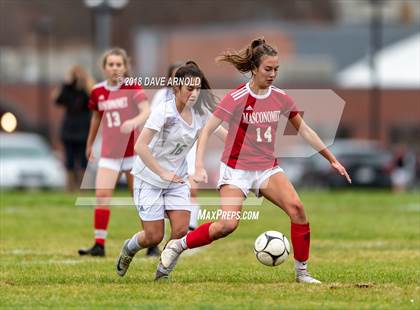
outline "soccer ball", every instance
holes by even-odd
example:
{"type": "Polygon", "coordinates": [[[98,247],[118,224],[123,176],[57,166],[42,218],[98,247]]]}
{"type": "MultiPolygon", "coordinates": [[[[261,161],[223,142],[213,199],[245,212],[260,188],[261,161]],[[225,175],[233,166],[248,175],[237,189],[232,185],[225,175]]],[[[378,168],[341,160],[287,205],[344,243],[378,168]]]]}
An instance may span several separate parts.
{"type": "Polygon", "coordinates": [[[259,236],[256,240],[254,246],[254,252],[258,260],[263,264],[269,266],[276,266],[284,262],[287,258],[290,252],[290,245],[288,239],[282,233],[275,231],[266,231],[259,236]]]}

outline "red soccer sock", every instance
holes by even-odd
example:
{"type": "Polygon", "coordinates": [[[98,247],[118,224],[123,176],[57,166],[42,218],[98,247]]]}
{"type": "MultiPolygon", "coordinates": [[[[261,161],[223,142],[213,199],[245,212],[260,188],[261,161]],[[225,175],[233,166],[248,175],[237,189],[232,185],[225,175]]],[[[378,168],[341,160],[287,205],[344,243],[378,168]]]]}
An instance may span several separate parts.
{"type": "Polygon", "coordinates": [[[305,224],[299,224],[291,223],[291,237],[293,248],[294,254],[294,258],[298,261],[303,262],[307,261],[309,257],[310,241],[310,230],[309,223],[305,224]]]}
{"type": "Polygon", "coordinates": [[[96,207],[94,211],[94,224],[95,232],[94,230],[95,236],[95,242],[103,246],[105,245],[105,241],[107,234],[107,229],[109,221],[110,215],[110,211],[108,208],[104,208],[96,207]]]}
{"type": "Polygon", "coordinates": [[[209,231],[210,225],[214,222],[209,222],[201,225],[194,230],[190,232],[186,235],[186,247],[190,249],[203,246],[210,244],[213,240],[210,236],[209,231]]]}

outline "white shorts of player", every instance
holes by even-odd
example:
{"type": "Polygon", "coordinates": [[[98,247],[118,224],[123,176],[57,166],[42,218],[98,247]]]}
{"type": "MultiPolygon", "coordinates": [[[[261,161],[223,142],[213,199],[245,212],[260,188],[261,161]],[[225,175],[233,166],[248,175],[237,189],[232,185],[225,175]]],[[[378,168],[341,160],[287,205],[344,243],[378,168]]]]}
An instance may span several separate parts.
{"type": "Polygon", "coordinates": [[[165,217],[165,211],[170,210],[185,210],[191,212],[190,197],[190,188],[187,183],[181,184],[174,184],[167,188],[163,188],[157,187],[146,182],[137,177],[134,177],[134,188],[133,193],[134,203],[140,217],[144,221],[148,221],[163,220],[165,217]]]}
{"type": "Polygon", "coordinates": [[[391,177],[391,178],[393,185],[398,186],[406,186],[410,179],[410,177],[409,173],[406,169],[402,168],[397,168],[392,172],[391,177]]]}
{"type": "Polygon", "coordinates": [[[137,156],[130,156],[132,157],[116,158],[107,158],[101,157],[98,162],[98,167],[102,168],[106,168],[117,171],[130,171],[133,167],[134,161],[136,157],[137,156]]]}
{"type": "Polygon", "coordinates": [[[243,192],[246,198],[250,190],[251,191],[254,192],[257,197],[260,197],[260,189],[264,182],[270,177],[275,174],[280,172],[284,173],[284,171],[281,167],[277,166],[270,169],[264,170],[248,170],[234,169],[221,162],[219,180],[217,185],[217,189],[220,189],[221,186],[226,184],[233,185],[237,187],[243,192]]]}

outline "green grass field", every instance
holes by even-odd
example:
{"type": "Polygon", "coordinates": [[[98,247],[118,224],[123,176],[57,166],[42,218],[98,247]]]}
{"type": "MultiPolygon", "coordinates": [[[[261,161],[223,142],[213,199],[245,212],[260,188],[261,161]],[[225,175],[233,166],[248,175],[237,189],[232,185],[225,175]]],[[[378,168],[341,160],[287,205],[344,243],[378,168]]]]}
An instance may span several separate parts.
{"type": "Polygon", "coordinates": [[[278,230],[290,236],[288,219],[281,211],[266,201],[261,207],[248,208],[260,211],[260,220],[243,222],[234,234],[191,255],[183,255],[169,282],[153,283],[157,259],[145,258],[142,252],[135,258],[125,278],[118,277],[114,270],[114,262],[123,241],[138,229],[139,221],[134,207],[120,207],[112,210],[106,258],[81,258],[77,256],[77,248],[92,244],[92,207],[75,207],[75,196],[59,193],[1,193],[1,250],[0,309],[153,309],[157,308],[232,309],[420,309],[420,193],[395,194],[376,192],[355,192],[316,193],[304,192],[300,196],[305,204],[312,228],[312,239],[310,271],[325,283],[315,286],[294,283],[293,261],[290,257],[284,264],[277,267],[265,267],[255,259],[252,249],[256,236],[266,230],[278,230]]]}

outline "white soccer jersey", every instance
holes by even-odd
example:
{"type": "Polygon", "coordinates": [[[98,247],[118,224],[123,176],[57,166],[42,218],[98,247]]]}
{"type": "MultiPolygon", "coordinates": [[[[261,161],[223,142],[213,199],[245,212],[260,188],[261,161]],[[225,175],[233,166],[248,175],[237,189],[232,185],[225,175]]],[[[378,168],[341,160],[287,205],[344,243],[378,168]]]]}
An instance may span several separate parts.
{"type": "MultiPolygon", "coordinates": [[[[157,131],[149,146],[151,152],[162,168],[175,173],[186,180],[188,179],[186,156],[194,144],[198,137],[198,132],[205,124],[210,114],[201,115],[192,109],[192,121],[191,125],[187,124],[180,115],[176,107],[175,97],[165,102],[154,107],[144,127],[157,131]]],[[[146,166],[138,155],[131,173],[144,181],[155,186],[163,188],[167,188],[171,183],[163,180],[146,166]]]]}
{"type": "Polygon", "coordinates": [[[156,107],[161,103],[165,102],[173,98],[174,96],[173,89],[169,87],[165,87],[160,89],[154,94],[154,95],[150,106],[152,111],[155,107],[156,107]]]}

